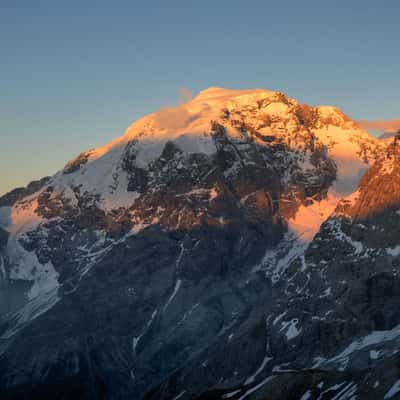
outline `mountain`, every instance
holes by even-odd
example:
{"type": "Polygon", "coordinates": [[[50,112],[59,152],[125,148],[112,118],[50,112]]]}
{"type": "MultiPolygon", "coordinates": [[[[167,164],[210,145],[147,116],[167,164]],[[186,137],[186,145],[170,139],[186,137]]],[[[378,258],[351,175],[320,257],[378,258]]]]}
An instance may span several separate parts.
{"type": "Polygon", "coordinates": [[[330,106],[314,107],[302,104],[282,93],[263,90],[231,90],[210,87],[185,104],[163,109],[138,120],[120,137],[105,146],[83,152],[56,174],[0,197],[0,398],[218,399],[349,398],[356,395],[373,398],[397,392],[398,369],[395,352],[398,328],[397,296],[399,181],[397,140],[388,145],[370,136],[338,109],[330,106]]]}

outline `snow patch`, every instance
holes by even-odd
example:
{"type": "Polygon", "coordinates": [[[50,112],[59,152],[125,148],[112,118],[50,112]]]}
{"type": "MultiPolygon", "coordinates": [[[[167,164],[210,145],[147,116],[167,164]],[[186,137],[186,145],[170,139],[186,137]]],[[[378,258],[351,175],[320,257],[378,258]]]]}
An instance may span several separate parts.
{"type": "Polygon", "coordinates": [[[53,290],[59,287],[58,279],[59,275],[50,261],[45,264],[40,263],[35,253],[26,251],[14,236],[9,241],[7,247],[8,256],[11,264],[10,273],[10,279],[17,280],[19,279],[34,282],[28,293],[28,299],[32,300],[36,297],[53,290]]]}
{"type": "Polygon", "coordinates": [[[371,350],[369,353],[370,359],[375,360],[379,358],[379,356],[380,352],[375,350],[371,350]]]}
{"type": "Polygon", "coordinates": [[[241,389],[240,389],[224,394],[223,396],[222,394],[222,399],[229,399],[231,398],[237,394],[241,392],[241,389]]]}
{"type": "Polygon", "coordinates": [[[9,325],[7,329],[0,337],[0,339],[9,339],[21,329],[28,322],[33,320],[50,309],[60,300],[57,288],[55,288],[52,290],[44,293],[30,301],[21,308],[8,319],[8,323],[9,325]]]}
{"type": "Polygon", "coordinates": [[[310,390],[309,390],[303,394],[300,400],[310,400],[312,398],[312,394],[310,390]]]}
{"type": "Polygon", "coordinates": [[[297,211],[295,216],[288,220],[289,231],[293,232],[299,239],[307,244],[310,243],[314,236],[319,230],[321,225],[331,214],[334,210],[338,202],[341,198],[341,196],[332,192],[328,192],[327,197],[320,201],[315,201],[310,205],[307,206],[301,205],[297,211]]]}
{"type": "Polygon", "coordinates": [[[272,358],[268,356],[265,356],[261,364],[257,370],[256,369],[255,373],[246,379],[245,384],[246,385],[253,383],[255,379],[263,370],[267,364],[268,362],[272,360],[272,358]]]}
{"type": "Polygon", "coordinates": [[[298,328],[297,325],[300,321],[296,318],[289,321],[283,321],[281,324],[281,328],[279,332],[285,331],[285,334],[288,341],[293,339],[298,336],[301,332],[303,328],[298,328]]]}
{"type": "Polygon", "coordinates": [[[258,384],[253,387],[245,392],[238,400],[243,400],[245,399],[253,393],[260,389],[262,387],[266,384],[274,379],[274,376],[271,376],[266,378],[258,384]]]}
{"type": "Polygon", "coordinates": [[[393,248],[387,248],[385,249],[387,253],[388,254],[392,256],[392,257],[396,257],[400,255],[400,245],[397,246],[393,248]]]}
{"type": "Polygon", "coordinates": [[[164,306],[163,311],[165,312],[168,307],[176,295],[180,287],[182,282],[181,279],[178,279],[175,284],[175,286],[173,292],[169,298],[167,302],[164,306]]]}
{"type": "Polygon", "coordinates": [[[178,400],[182,398],[186,392],[187,391],[183,391],[180,393],[171,400],[178,400]]]}
{"type": "Polygon", "coordinates": [[[352,342],[339,354],[331,358],[327,359],[320,357],[315,358],[313,368],[326,367],[326,366],[333,365],[339,366],[340,371],[346,369],[351,356],[355,353],[373,346],[376,347],[369,352],[371,358],[380,356],[380,351],[375,348],[378,347],[383,347],[385,343],[393,341],[400,338],[400,325],[398,325],[391,330],[381,331],[372,331],[371,333],[352,342]]]}
{"type": "Polygon", "coordinates": [[[139,336],[133,337],[132,341],[132,345],[133,353],[137,352],[136,351],[137,346],[142,337],[143,337],[148,330],[152,324],[158,312],[156,309],[152,314],[151,317],[147,322],[143,330],[139,336]]]}
{"type": "Polygon", "coordinates": [[[400,380],[396,381],[386,394],[385,393],[384,400],[389,399],[393,397],[399,392],[400,392],[400,380]]]}

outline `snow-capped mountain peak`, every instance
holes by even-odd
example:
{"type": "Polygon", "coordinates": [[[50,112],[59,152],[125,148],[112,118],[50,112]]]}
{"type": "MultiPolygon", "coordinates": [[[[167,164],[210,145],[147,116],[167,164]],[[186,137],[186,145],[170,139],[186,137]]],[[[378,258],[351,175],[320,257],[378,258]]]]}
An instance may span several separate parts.
{"type": "Polygon", "coordinates": [[[367,162],[375,157],[379,143],[367,133],[359,128],[337,108],[328,106],[314,107],[303,105],[279,92],[258,89],[254,90],[231,90],[219,88],[210,88],[201,92],[193,99],[186,103],[173,107],[167,107],[141,118],[130,126],[123,135],[110,143],[82,154],[68,165],[64,172],[73,173],[73,180],[69,179],[69,184],[82,185],[90,191],[100,190],[100,194],[116,184],[116,175],[125,183],[120,163],[128,144],[135,149],[136,165],[140,168],[145,168],[160,156],[167,141],[173,141],[184,153],[200,153],[211,155],[217,151],[210,133],[211,121],[217,121],[224,125],[229,136],[238,138],[241,134],[240,130],[248,130],[247,134],[260,144],[265,145],[264,137],[284,143],[294,148],[302,148],[308,140],[316,140],[328,147],[330,154],[339,167],[338,174],[342,181],[340,191],[349,194],[366,168],[367,162]]]}
{"type": "MultiPolygon", "coordinates": [[[[214,199],[221,188],[222,178],[231,192],[247,169],[266,170],[265,175],[272,174],[277,181],[271,194],[272,210],[289,224],[289,230],[302,241],[301,250],[313,238],[320,225],[333,210],[340,198],[349,194],[357,187],[359,179],[384,145],[361,129],[337,108],[328,106],[314,107],[302,104],[280,92],[259,89],[251,90],[232,90],[212,87],[203,91],[186,103],[161,109],[134,122],[123,135],[105,145],[82,153],[55,175],[41,185],[38,191],[9,204],[11,208],[1,209],[3,228],[11,234],[10,244],[15,243],[10,254],[10,263],[16,276],[26,276],[25,266],[20,266],[18,260],[26,259],[20,238],[36,235],[43,236],[44,243],[48,227],[60,219],[76,219],[88,214],[97,220],[89,224],[96,232],[99,241],[105,240],[109,230],[138,231],[155,223],[177,228],[182,223],[171,219],[169,207],[159,202],[144,212],[144,202],[153,203],[148,196],[171,186],[170,181],[185,180],[175,188],[172,195],[190,197],[202,191],[214,199]],[[214,171],[219,171],[221,178],[213,178],[213,183],[202,180],[214,171]]],[[[245,202],[257,193],[256,184],[247,177],[245,185],[238,189],[236,201],[245,202]]],[[[205,211],[197,210],[191,223],[199,223],[205,211]]],[[[86,238],[91,247],[96,241],[86,238]]],[[[44,256],[43,261],[47,266],[49,258],[44,256]]],[[[219,221],[228,217],[219,215],[219,221]]]]}
{"type": "MultiPolygon", "coordinates": [[[[348,311],[354,304],[346,298],[346,279],[353,282],[361,271],[366,280],[375,259],[384,256],[381,271],[388,272],[399,253],[393,224],[398,220],[398,150],[396,140],[388,146],[366,133],[336,107],[304,105],[280,92],[264,90],[230,90],[211,87],[185,103],[146,115],[132,124],[123,135],[105,145],[80,154],[56,174],[0,197],[0,397],[5,386],[7,395],[27,385],[46,385],[50,376],[57,376],[59,382],[83,382],[91,396],[99,386],[119,398],[177,398],[191,398],[189,393],[209,390],[208,381],[221,395],[236,398],[268,386],[268,379],[278,379],[299,366],[301,375],[320,364],[329,369],[343,359],[342,355],[328,357],[333,343],[343,343],[353,328],[348,311]],[[394,202],[389,212],[363,223],[365,204],[387,204],[393,196],[394,202]],[[371,262],[357,271],[353,268],[369,254],[371,262]],[[383,255],[381,237],[390,245],[383,255]],[[231,354],[228,365],[217,358],[231,354]],[[35,346],[27,345],[26,339],[35,337],[35,346]],[[330,301],[335,295],[346,305],[330,301]],[[249,362],[243,363],[235,354],[243,355],[249,362]],[[321,334],[330,338],[319,345],[321,334]],[[163,381],[161,392],[154,384],[163,381]],[[310,354],[316,357],[310,364],[310,354]]],[[[385,332],[398,335],[398,330],[384,324],[385,332]]],[[[359,299],[356,281],[352,299],[359,299]]],[[[325,372],[333,383],[338,377],[325,372]]]]}

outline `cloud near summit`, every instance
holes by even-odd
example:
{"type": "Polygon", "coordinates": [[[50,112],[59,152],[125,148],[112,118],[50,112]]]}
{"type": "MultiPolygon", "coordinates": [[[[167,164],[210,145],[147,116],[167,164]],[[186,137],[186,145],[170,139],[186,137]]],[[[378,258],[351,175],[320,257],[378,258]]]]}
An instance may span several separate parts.
{"type": "Polygon", "coordinates": [[[384,132],[395,132],[399,130],[400,128],[400,117],[399,119],[385,120],[369,121],[365,120],[361,120],[357,121],[358,125],[367,130],[377,131],[384,132]]]}
{"type": "Polygon", "coordinates": [[[193,94],[192,93],[188,88],[183,87],[179,89],[179,93],[178,104],[182,104],[187,102],[191,100],[193,98],[193,94]]]}
{"type": "Polygon", "coordinates": [[[187,108],[185,104],[193,98],[192,94],[189,89],[183,87],[179,89],[179,95],[178,100],[176,106],[163,107],[155,113],[155,121],[161,126],[166,126],[170,129],[180,129],[186,126],[192,117],[187,108]]]}
{"type": "Polygon", "coordinates": [[[193,116],[189,111],[185,104],[193,98],[193,96],[190,90],[184,87],[179,89],[179,95],[176,106],[171,106],[163,107],[155,113],[155,120],[158,125],[167,127],[170,129],[179,129],[183,128],[192,120],[193,116]]]}

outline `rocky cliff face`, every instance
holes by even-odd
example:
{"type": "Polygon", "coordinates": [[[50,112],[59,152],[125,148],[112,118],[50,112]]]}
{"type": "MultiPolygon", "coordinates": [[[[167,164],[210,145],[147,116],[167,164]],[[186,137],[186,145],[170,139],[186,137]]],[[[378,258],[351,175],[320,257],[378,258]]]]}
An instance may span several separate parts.
{"type": "Polygon", "coordinates": [[[280,93],[265,91],[233,91],[211,88],[188,103],[146,116],[132,125],[123,136],[105,146],[82,153],[58,173],[31,190],[0,198],[0,301],[0,396],[6,398],[73,398],[152,398],[156,399],[227,398],[299,398],[309,390],[310,398],[347,393],[384,393],[396,375],[394,350],[397,328],[396,291],[398,200],[397,144],[388,147],[366,134],[336,108],[304,106],[280,93]],[[338,204],[340,197],[350,195],[357,187],[359,178],[372,165],[355,193],[338,204]],[[374,339],[379,336],[382,348],[360,344],[374,339]],[[388,378],[381,377],[386,366],[392,366],[388,378]],[[366,372],[370,365],[376,366],[376,374],[366,372]],[[355,317],[361,313],[367,317],[361,322],[355,317]]]}
{"type": "MultiPolygon", "coordinates": [[[[259,386],[252,396],[253,386],[239,385],[229,392],[233,398],[300,398],[372,398],[399,398],[399,369],[398,348],[400,335],[399,324],[399,283],[400,251],[398,229],[400,222],[400,185],[399,164],[400,148],[396,139],[362,178],[358,189],[350,196],[339,203],[334,213],[328,218],[303,255],[292,261],[279,282],[273,290],[273,309],[268,311],[258,322],[265,321],[267,334],[260,340],[265,342],[264,358],[260,358],[260,369],[256,370],[259,386]]],[[[224,398],[225,392],[213,392],[210,398],[224,398]]]]}

